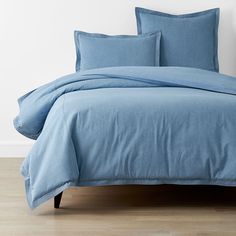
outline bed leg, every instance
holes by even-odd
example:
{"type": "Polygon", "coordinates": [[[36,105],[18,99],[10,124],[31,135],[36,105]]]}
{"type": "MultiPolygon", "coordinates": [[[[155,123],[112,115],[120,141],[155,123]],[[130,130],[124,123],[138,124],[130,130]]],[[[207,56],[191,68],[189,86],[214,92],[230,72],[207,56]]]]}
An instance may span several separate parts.
{"type": "Polygon", "coordinates": [[[60,206],[60,204],[63,192],[60,193],[54,197],[54,208],[58,209],[60,206]]]}

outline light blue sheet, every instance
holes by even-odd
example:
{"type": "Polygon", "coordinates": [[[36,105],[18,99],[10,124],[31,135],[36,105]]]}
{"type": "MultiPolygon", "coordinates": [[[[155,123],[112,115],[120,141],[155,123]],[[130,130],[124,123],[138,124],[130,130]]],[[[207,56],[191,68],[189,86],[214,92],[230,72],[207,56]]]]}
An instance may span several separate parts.
{"type": "Polygon", "coordinates": [[[37,140],[29,154],[22,165],[22,173],[25,178],[26,191],[29,207],[34,208],[70,186],[87,186],[125,184],[208,184],[232,186],[236,185],[236,78],[198,69],[171,67],[118,67],[91,70],[69,75],[41,87],[31,92],[19,99],[20,113],[14,122],[15,128],[24,135],[37,140]]]}

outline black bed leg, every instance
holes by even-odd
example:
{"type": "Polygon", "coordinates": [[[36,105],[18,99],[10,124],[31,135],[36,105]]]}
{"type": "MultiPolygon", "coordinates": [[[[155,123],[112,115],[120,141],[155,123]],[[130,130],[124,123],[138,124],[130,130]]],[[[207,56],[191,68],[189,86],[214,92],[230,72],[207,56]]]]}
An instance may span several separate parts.
{"type": "Polygon", "coordinates": [[[54,197],[54,208],[58,209],[60,206],[60,204],[63,192],[60,193],[54,197]]]}

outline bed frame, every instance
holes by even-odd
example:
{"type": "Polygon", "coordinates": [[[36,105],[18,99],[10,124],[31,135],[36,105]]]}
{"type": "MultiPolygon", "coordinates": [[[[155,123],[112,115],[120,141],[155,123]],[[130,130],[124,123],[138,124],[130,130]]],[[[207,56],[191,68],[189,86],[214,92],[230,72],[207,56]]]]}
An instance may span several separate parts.
{"type": "Polygon", "coordinates": [[[60,207],[61,200],[63,192],[60,193],[54,197],[54,208],[57,209],[60,207]]]}

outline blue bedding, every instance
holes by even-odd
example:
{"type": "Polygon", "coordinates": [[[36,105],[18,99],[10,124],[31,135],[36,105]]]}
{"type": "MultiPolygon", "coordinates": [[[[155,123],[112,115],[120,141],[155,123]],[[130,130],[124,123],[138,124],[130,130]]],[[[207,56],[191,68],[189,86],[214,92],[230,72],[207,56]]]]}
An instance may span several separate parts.
{"type": "Polygon", "coordinates": [[[90,70],[69,75],[61,78],[30,92],[19,99],[20,112],[14,121],[15,128],[23,135],[36,140],[35,144],[22,165],[21,171],[25,179],[26,195],[30,207],[34,208],[71,186],[86,186],[130,184],[206,184],[232,186],[236,185],[236,78],[208,71],[190,68],[172,67],[115,67],[90,70]]]}

